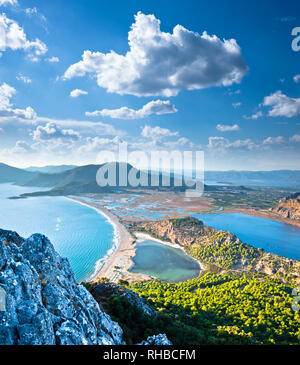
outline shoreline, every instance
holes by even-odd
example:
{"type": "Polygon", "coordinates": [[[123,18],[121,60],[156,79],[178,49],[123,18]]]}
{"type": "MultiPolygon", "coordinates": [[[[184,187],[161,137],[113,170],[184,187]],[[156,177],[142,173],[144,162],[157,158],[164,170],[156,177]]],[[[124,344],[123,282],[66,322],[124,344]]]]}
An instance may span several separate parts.
{"type": "MultiPolygon", "coordinates": [[[[114,232],[114,244],[103,257],[96,261],[94,271],[86,281],[91,283],[99,281],[103,277],[108,278],[111,282],[116,282],[120,279],[134,282],[153,279],[154,277],[145,274],[130,272],[130,270],[134,264],[132,260],[136,253],[136,243],[149,239],[155,241],[173,248],[179,249],[186,254],[184,248],[177,244],[160,240],[151,236],[151,235],[139,232],[134,232],[135,239],[121,222],[118,216],[112,213],[106,208],[98,203],[92,202],[87,202],[79,198],[67,197],[66,198],[93,209],[98,213],[107,219],[108,222],[113,226],[114,232]]],[[[196,259],[188,255],[190,258],[198,263],[200,272],[201,271],[205,270],[204,265],[196,259]]]]}
{"type": "Polygon", "coordinates": [[[199,265],[201,271],[205,270],[204,265],[199,261],[186,253],[183,247],[178,244],[166,241],[161,240],[153,237],[149,234],[144,233],[140,232],[134,232],[135,235],[137,239],[137,244],[138,242],[142,242],[145,240],[151,240],[173,248],[179,249],[185,253],[187,255],[193,260],[197,262],[199,265]]]}
{"type": "MultiPolygon", "coordinates": [[[[271,212],[267,211],[258,211],[251,209],[244,209],[246,210],[240,209],[224,209],[226,210],[220,211],[220,214],[239,213],[243,214],[271,220],[279,222],[298,227],[300,228],[300,222],[295,220],[287,219],[289,218],[284,218],[271,212]]],[[[216,213],[212,213],[210,214],[214,214],[216,213]]]]}
{"type": "Polygon", "coordinates": [[[116,282],[120,279],[133,281],[146,280],[152,279],[150,276],[142,274],[130,273],[129,271],[133,264],[132,259],[135,255],[135,240],[120,221],[119,217],[109,211],[108,209],[101,205],[93,202],[87,202],[79,198],[67,197],[69,199],[93,209],[106,218],[109,223],[114,227],[114,238],[115,244],[107,251],[106,255],[95,262],[95,268],[94,273],[85,281],[92,282],[96,282],[103,277],[108,278],[111,282],[116,282]]]}
{"type": "MultiPolygon", "coordinates": [[[[105,256],[96,261],[94,270],[87,280],[85,279],[86,282],[96,282],[105,277],[106,278],[113,282],[118,282],[119,279],[125,280],[133,283],[138,281],[154,279],[154,277],[144,274],[130,272],[130,270],[135,263],[131,260],[136,254],[136,244],[145,240],[151,240],[181,250],[186,254],[184,248],[180,245],[158,239],[146,233],[140,232],[134,232],[134,238],[128,231],[118,216],[111,212],[104,206],[99,203],[92,201],[88,202],[79,198],[73,197],[66,197],[66,198],[95,210],[107,220],[113,227],[114,233],[113,244],[111,248],[106,252],[105,256]]],[[[237,209],[227,209],[220,211],[221,214],[225,213],[239,213],[277,221],[288,224],[300,227],[300,222],[286,222],[286,219],[274,216],[267,211],[261,211],[237,209]]],[[[197,262],[201,271],[205,271],[205,265],[189,255],[187,255],[197,262]]]]}
{"type": "Polygon", "coordinates": [[[106,213],[108,212],[103,210],[106,208],[101,209],[86,203],[83,201],[79,199],[75,198],[65,197],[68,199],[74,201],[79,204],[90,208],[94,210],[99,214],[104,217],[107,221],[113,228],[114,233],[113,234],[113,244],[111,248],[106,252],[105,256],[97,260],[95,264],[95,268],[92,274],[86,279],[83,281],[88,282],[93,281],[93,280],[98,274],[101,270],[105,263],[113,254],[117,248],[119,243],[120,238],[119,235],[119,231],[116,223],[113,218],[106,213]]]}

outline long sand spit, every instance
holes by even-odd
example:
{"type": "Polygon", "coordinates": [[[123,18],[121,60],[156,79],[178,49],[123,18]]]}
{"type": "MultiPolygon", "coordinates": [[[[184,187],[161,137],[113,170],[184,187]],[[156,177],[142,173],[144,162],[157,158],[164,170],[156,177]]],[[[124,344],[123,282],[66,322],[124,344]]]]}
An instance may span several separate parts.
{"type": "Polygon", "coordinates": [[[79,203],[95,209],[100,214],[104,216],[111,223],[114,228],[114,243],[112,247],[103,258],[99,259],[95,266],[95,270],[89,281],[94,282],[98,281],[102,278],[107,278],[113,282],[117,282],[119,279],[128,280],[132,282],[151,279],[148,275],[131,273],[129,271],[133,264],[132,259],[135,255],[135,239],[128,231],[116,215],[111,212],[100,203],[80,199],[72,197],[70,199],[79,203]]]}

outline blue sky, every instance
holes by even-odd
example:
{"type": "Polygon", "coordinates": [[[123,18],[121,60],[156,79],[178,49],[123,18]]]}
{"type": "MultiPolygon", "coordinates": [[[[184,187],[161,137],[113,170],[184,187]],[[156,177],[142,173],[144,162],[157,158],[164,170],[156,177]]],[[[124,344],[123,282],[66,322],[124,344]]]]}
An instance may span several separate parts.
{"type": "Polygon", "coordinates": [[[204,150],[207,169],[248,169],[252,170],[299,169],[300,145],[300,52],[292,51],[292,29],[300,25],[300,4],[295,1],[208,1],[142,1],[70,1],[53,1],[0,0],[0,128],[0,161],[18,166],[70,163],[78,164],[95,163],[100,150],[115,149],[120,141],[127,141],[131,150],[204,150]]]}

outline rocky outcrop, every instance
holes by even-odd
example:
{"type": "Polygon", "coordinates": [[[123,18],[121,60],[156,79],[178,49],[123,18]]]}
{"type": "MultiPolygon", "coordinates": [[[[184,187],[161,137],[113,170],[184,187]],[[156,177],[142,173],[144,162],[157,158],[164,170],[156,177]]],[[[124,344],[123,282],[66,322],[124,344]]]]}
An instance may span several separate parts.
{"type": "MultiPolygon", "coordinates": [[[[59,257],[50,241],[44,235],[36,234],[25,240],[15,232],[0,230],[0,345],[118,345],[125,344],[121,327],[101,308],[95,299],[84,286],[77,284],[73,273],[67,259],[59,257]]],[[[132,291],[111,283],[106,283],[104,288],[113,288],[114,294],[126,297],[129,302],[149,316],[156,312],[145,301],[132,291]]],[[[141,344],[165,345],[171,344],[165,335],[157,335],[147,339],[141,344]]],[[[97,298],[101,305],[101,298],[97,298]]]]}
{"type": "Polygon", "coordinates": [[[165,334],[159,334],[161,335],[154,336],[150,336],[146,339],[148,340],[143,341],[137,345],[147,345],[151,346],[156,345],[154,346],[167,345],[172,345],[172,343],[170,342],[165,334]]]}
{"type": "Polygon", "coordinates": [[[129,228],[132,232],[139,231],[149,233],[153,236],[162,240],[168,241],[175,244],[178,244],[184,247],[188,247],[196,243],[200,235],[203,236],[214,229],[203,225],[203,223],[195,218],[191,217],[188,217],[183,219],[172,219],[155,221],[143,222],[130,222],[129,228]]]}
{"type": "Polygon", "coordinates": [[[82,286],[77,284],[67,259],[60,257],[55,251],[51,243],[45,236],[38,234],[32,235],[29,239],[24,239],[14,232],[0,230],[0,286],[6,295],[6,310],[0,312],[0,344],[15,345],[115,345],[123,343],[122,328],[100,309],[98,304],[89,292],[82,286]]]}
{"type": "MultiPolygon", "coordinates": [[[[142,311],[144,315],[150,316],[155,315],[157,312],[141,297],[135,292],[120,285],[114,283],[108,282],[102,283],[96,283],[91,285],[88,289],[93,296],[99,304],[104,309],[106,309],[105,305],[105,300],[113,295],[117,295],[119,297],[124,297],[133,307],[138,309],[142,311]]],[[[107,309],[109,312],[109,307],[107,309]]]]}
{"type": "Polygon", "coordinates": [[[300,222],[300,193],[296,193],[279,201],[278,205],[270,209],[272,212],[277,214],[284,218],[294,220],[299,220],[300,222]]]}

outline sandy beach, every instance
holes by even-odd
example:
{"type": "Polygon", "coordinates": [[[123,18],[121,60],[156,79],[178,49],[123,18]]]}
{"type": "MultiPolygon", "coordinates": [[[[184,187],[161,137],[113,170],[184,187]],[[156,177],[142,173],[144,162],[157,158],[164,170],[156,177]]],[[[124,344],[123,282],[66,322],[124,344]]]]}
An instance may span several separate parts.
{"type": "MultiPolygon", "coordinates": [[[[136,239],[129,233],[124,225],[120,221],[118,217],[99,203],[95,202],[88,202],[79,198],[71,197],[70,199],[94,209],[98,211],[98,213],[106,217],[113,226],[115,231],[116,240],[115,245],[111,250],[111,254],[107,258],[105,262],[97,269],[97,263],[96,266],[95,273],[89,281],[94,282],[104,277],[113,282],[117,282],[119,279],[126,280],[130,282],[134,282],[144,280],[149,280],[153,278],[145,274],[133,273],[129,271],[133,264],[132,258],[135,256],[136,250],[136,243],[146,240],[152,240],[171,247],[182,250],[185,253],[184,248],[177,244],[174,244],[170,242],[164,241],[154,238],[148,234],[137,232],[135,232],[136,239]]],[[[201,270],[205,270],[204,265],[196,259],[194,259],[199,265],[201,270]]]]}
{"type": "Polygon", "coordinates": [[[99,281],[99,279],[104,277],[115,283],[120,279],[127,280],[131,282],[152,279],[148,276],[143,274],[130,273],[129,270],[133,264],[132,259],[135,255],[135,246],[134,242],[135,240],[120,221],[119,218],[99,203],[93,202],[88,202],[79,198],[72,198],[68,198],[70,199],[94,209],[107,218],[114,228],[117,235],[116,240],[116,245],[112,248],[112,252],[111,254],[100,268],[95,273],[91,278],[91,282],[99,281]]]}
{"type": "MultiPolygon", "coordinates": [[[[135,237],[132,236],[121,222],[118,216],[114,214],[100,203],[92,201],[88,201],[78,198],[73,197],[68,199],[70,199],[94,209],[100,214],[104,216],[111,223],[114,228],[115,234],[115,244],[107,254],[106,258],[99,258],[99,262],[95,266],[95,273],[91,276],[90,281],[95,282],[104,277],[113,282],[118,282],[119,279],[126,280],[130,282],[153,279],[149,276],[144,274],[133,273],[129,271],[133,264],[132,258],[136,255],[136,243],[146,240],[152,240],[171,247],[182,250],[185,253],[184,248],[177,244],[157,239],[147,234],[139,232],[135,232],[135,237]]],[[[219,212],[223,214],[230,213],[240,213],[279,221],[283,223],[300,226],[300,222],[294,222],[290,220],[279,217],[267,211],[262,211],[235,209],[230,209],[219,212]]],[[[195,259],[199,265],[201,270],[205,270],[204,264],[195,259]]]]}

